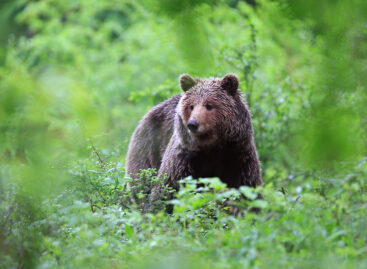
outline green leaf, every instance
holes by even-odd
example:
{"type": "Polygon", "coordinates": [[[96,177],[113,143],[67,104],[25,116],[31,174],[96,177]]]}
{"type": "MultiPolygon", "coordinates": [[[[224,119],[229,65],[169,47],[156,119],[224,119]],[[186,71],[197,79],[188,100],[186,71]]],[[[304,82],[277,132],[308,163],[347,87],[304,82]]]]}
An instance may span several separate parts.
{"type": "Polygon", "coordinates": [[[125,231],[126,235],[130,238],[133,238],[134,236],[134,232],[130,225],[125,224],[125,231]]]}
{"type": "Polygon", "coordinates": [[[250,187],[246,186],[241,186],[240,188],[240,192],[245,195],[245,197],[251,200],[253,200],[257,198],[257,195],[250,187]]]}

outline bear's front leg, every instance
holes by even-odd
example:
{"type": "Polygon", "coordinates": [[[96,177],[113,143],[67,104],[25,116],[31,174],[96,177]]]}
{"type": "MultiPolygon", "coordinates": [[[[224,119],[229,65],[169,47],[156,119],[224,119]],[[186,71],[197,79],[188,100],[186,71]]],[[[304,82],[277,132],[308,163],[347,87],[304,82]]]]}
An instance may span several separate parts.
{"type": "Polygon", "coordinates": [[[164,154],[160,168],[158,172],[158,177],[165,177],[165,184],[174,189],[178,191],[179,185],[178,180],[186,177],[190,175],[190,173],[187,155],[178,142],[174,135],[170,141],[164,154]]]}
{"type": "MultiPolygon", "coordinates": [[[[164,184],[176,191],[179,189],[179,180],[186,177],[190,175],[187,158],[185,158],[185,153],[180,149],[180,145],[176,142],[179,141],[173,136],[170,141],[164,154],[160,168],[158,172],[158,177],[165,178],[164,184]]],[[[158,186],[152,190],[150,196],[150,200],[152,201],[156,200],[158,196],[157,194],[161,192],[162,186],[158,186]]],[[[167,213],[173,213],[173,205],[168,205],[166,209],[167,213]]],[[[173,193],[168,191],[166,198],[168,200],[173,200],[173,193]]]]}

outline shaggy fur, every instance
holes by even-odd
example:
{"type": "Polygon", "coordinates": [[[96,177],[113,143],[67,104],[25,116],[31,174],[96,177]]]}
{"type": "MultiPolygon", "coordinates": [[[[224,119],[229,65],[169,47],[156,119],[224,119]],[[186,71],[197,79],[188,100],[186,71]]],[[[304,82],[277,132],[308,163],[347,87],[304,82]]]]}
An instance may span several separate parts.
{"type": "Polygon", "coordinates": [[[238,89],[238,78],[234,75],[230,74],[221,79],[217,78],[203,79],[195,79],[185,74],[180,77],[180,85],[184,93],[173,97],[152,108],[142,120],[132,136],[127,156],[127,173],[133,176],[141,169],[156,168],[159,176],[167,174],[166,183],[178,190],[178,180],[190,175],[195,178],[206,177],[218,177],[230,187],[238,188],[242,185],[255,187],[262,183],[260,165],[253,137],[253,129],[250,112],[238,89]],[[188,128],[191,123],[195,125],[188,128]]]}

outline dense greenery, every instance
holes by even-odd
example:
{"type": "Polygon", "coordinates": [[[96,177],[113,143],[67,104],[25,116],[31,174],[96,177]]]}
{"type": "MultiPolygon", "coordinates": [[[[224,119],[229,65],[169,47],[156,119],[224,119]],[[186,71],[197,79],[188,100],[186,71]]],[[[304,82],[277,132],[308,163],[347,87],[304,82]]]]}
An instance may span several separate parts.
{"type": "Polygon", "coordinates": [[[0,5],[0,268],[315,268],[367,268],[367,262],[367,93],[367,5],[366,1],[298,0],[199,0],[109,0],[4,0],[0,5]],[[142,171],[139,182],[125,177],[124,164],[129,138],[141,117],[155,104],[179,92],[178,77],[183,72],[199,77],[222,76],[227,73],[236,73],[240,79],[240,87],[252,111],[256,142],[261,160],[264,185],[256,189],[244,187],[238,190],[228,189],[217,179],[182,179],[182,186],[173,201],[165,201],[166,192],[159,193],[161,199],[152,204],[146,196],[147,190],[162,185],[162,180],[154,176],[154,170],[142,171]],[[175,205],[172,216],[164,211],[167,203],[175,205]],[[255,199],[261,193],[265,199],[255,199]]]}

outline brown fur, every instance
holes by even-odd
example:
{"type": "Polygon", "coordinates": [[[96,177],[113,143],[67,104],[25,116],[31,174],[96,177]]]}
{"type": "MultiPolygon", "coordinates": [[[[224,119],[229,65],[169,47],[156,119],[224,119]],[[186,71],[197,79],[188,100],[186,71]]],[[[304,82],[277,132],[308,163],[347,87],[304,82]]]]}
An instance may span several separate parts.
{"type": "Polygon", "coordinates": [[[142,120],[132,136],[127,156],[127,173],[134,176],[141,169],[156,168],[159,176],[167,175],[166,183],[178,190],[178,180],[187,176],[191,175],[195,178],[204,177],[218,177],[230,187],[238,188],[242,185],[257,186],[262,183],[260,165],[253,137],[253,129],[250,112],[238,89],[238,80],[236,76],[230,74],[221,79],[217,78],[203,79],[194,79],[187,75],[181,75],[180,84],[184,92],[169,99],[154,107],[142,120]],[[196,121],[198,125],[197,131],[189,131],[188,126],[189,121],[196,121]]]}

